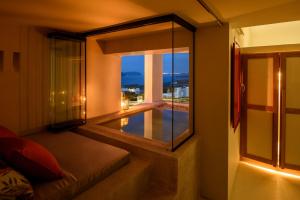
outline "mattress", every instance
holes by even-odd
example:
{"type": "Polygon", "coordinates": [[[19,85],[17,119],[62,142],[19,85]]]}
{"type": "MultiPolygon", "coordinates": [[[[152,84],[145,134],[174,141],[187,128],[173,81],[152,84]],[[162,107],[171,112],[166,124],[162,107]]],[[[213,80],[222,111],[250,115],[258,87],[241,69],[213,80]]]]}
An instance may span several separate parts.
{"type": "Polygon", "coordinates": [[[97,141],[88,138],[75,133],[69,132],[53,133],[43,132],[35,135],[27,136],[26,137],[33,140],[47,148],[56,158],[63,170],[65,175],[62,179],[50,182],[37,184],[33,185],[35,194],[35,199],[40,200],[54,200],[71,199],[78,194],[88,189],[124,165],[129,162],[129,153],[125,150],[97,141]]]}

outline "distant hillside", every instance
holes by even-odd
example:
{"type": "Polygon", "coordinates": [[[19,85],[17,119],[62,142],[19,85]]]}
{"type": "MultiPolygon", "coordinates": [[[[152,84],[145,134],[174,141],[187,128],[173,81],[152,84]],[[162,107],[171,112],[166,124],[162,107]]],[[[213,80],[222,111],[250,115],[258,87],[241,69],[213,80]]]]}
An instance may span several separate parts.
{"type": "Polygon", "coordinates": [[[136,72],[134,71],[132,72],[122,72],[122,76],[140,76],[143,75],[139,72],[136,72]]]}

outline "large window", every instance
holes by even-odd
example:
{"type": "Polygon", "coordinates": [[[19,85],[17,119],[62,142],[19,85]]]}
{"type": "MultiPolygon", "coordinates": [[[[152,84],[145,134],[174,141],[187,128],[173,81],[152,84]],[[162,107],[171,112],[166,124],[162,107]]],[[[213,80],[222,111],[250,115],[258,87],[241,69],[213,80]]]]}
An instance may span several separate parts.
{"type": "Polygon", "coordinates": [[[173,58],[171,54],[164,54],[163,57],[163,97],[164,101],[172,101],[179,103],[189,103],[189,53],[175,53],[173,58]],[[174,67],[176,70],[176,72],[172,73],[172,59],[174,59],[174,67]],[[174,88],[174,93],[172,96],[172,88],[174,88]]]}
{"type": "Polygon", "coordinates": [[[50,65],[51,73],[50,86],[50,120],[51,128],[56,129],[62,128],[70,126],[83,124],[86,120],[86,108],[85,63],[85,42],[78,39],[62,38],[58,36],[51,36],[50,56],[51,60],[50,65]]]}
{"type": "Polygon", "coordinates": [[[103,126],[119,130],[121,134],[129,134],[143,137],[148,139],[155,140],[151,143],[167,149],[174,150],[193,134],[193,72],[194,28],[184,23],[180,19],[179,24],[174,21],[171,15],[169,20],[157,23],[135,27],[133,28],[127,27],[123,30],[114,31],[92,36],[88,40],[94,42],[96,53],[87,57],[88,63],[94,58],[97,62],[97,66],[94,70],[95,73],[91,73],[92,67],[88,71],[93,76],[95,84],[91,84],[91,80],[88,81],[88,88],[91,88],[89,94],[94,97],[95,106],[91,107],[91,112],[95,112],[95,116],[103,113],[103,116],[114,112],[113,120],[97,124],[103,126]]]}
{"type": "Polygon", "coordinates": [[[122,99],[123,98],[124,98],[128,100],[130,106],[139,104],[144,102],[144,55],[131,55],[129,56],[122,56],[121,61],[121,69],[122,67],[121,74],[122,99]]]}

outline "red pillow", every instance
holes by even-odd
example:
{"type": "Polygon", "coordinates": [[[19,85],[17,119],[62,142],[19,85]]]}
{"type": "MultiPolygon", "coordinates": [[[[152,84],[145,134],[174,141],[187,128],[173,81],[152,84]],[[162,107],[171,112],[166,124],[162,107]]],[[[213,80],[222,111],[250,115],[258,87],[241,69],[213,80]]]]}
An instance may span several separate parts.
{"type": "Polygon", "coordinates": [[[20,171],[21,173],[27,177],[37,181],[49,181],[61,178],[63,177],[63,173],[57,161],[53,155],[46,149],[42,146],[30,140],[22,138],[16,138],[18,137],[12,138],[4,138],[0,140],[0,153],[6,161],[16,169],[20,171]]]}
{"type": "Polygon", "coordinates": [[[8,129],[4,127],[3,128],[0,124],[0,139],[3,138],[12,137],[16,137],[16,134],[8,129]]]}

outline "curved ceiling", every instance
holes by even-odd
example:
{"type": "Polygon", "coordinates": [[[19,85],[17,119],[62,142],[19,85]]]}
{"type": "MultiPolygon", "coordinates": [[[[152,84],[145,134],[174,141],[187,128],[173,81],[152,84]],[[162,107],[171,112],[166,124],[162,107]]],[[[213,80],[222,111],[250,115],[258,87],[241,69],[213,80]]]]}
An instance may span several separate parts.
{"type": "MultiPolygon", "coordinates": [[[[213,22],[214,18],[204,10],[196,0],[84,0],[17,0],[0,0],[0,20],[5,21],[11,21],[46,27],[68,30],[80,31],[107,26],[149,16],[175,13],[196,25],[204,23],[213,22]]],[[[289,12],[289,9],[296,8],[300,11],[300,6],[297,0],[226,0],[204,0],[220,17],[226,21],[233,21],[237,23],[242,24],[252,19],[251,16],[256,15],[263,19],[267,16],[262,16],[261,12],[269,12],[272,18],[280,18],[281,21],[289,21],[290,18],[300,18],[300,12],[289,12]],[[272,13],[272,9],[279,13],[277,14],[272,13]],[[278,9],[285,8],[286,10],[278,9]]]]}

